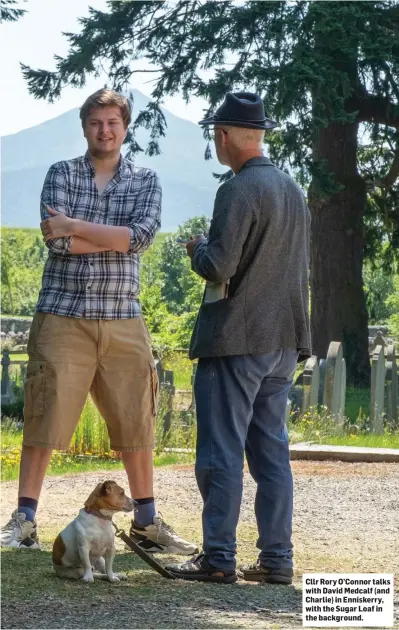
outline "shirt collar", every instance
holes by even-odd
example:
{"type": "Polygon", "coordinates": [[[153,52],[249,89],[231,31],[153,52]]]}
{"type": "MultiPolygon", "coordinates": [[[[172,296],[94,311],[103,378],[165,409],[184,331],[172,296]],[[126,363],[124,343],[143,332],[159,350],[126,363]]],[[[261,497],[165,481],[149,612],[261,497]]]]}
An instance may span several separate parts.
{"type": "MultiPolygon", "coordinates": [[[[130,170],[128,166],[127,161],[121,153],[120,160],[118,169],[114,175],[119,175],[120,179],[127,179],[130,175],[130,170]]],[[[87,150],[84,156],[84,165],[90,172],[93,177],[95,176],[95,169],[89,153],[87,150]]]]}

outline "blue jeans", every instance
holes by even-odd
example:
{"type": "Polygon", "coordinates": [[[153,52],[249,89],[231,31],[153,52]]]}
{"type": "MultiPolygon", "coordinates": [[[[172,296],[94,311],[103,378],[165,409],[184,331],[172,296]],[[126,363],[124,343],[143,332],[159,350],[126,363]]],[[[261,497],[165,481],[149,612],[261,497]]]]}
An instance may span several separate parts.
{"type": "Polygon", "coordinates": [[[296,349],[284,349],[261,355],[246,355],[199,359],[195,382],[195,393],[197,412],[196,478],[204,503],[202,518],[203,526],[203,547],[207,560],[212,566],[225,570],[235,570],[236,532],[242,496],[244,455],[245,451],[250,472],[257,484],[255,511],[259,535],[257,546],[260,550],[259,558],[263,566],[273,568],[291,568],[293,564],[292,525],[293,503],[293,485],[289,452],[288,436],[285,418],[288,395],[296,367],[298,353],[296,349]]]}

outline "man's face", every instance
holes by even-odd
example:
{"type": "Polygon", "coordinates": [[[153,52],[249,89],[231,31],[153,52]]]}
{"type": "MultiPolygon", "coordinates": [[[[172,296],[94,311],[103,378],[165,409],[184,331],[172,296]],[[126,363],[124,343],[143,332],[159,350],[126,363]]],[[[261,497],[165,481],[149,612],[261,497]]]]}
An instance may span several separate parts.
{"type": "Polygon", "coordinates": [[[88,148],[91,154],[97,157],[105,157],[119,152],[125,137],[126,133],[119,106],[106,106],[93,109],[85,122],[84,131],[84,135],[88,143],[88,148]]]}

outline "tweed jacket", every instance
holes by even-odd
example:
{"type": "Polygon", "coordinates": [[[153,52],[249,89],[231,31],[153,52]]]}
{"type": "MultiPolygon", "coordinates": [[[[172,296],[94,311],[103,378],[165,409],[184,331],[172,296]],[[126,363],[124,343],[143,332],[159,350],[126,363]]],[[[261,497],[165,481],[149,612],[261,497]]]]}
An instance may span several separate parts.
{"type": "Polygon", "coordinates": [[[229,281],[227,297],[213,302],[202,302],[191,340],[190,358],[198,358],[267,353],[278,349],[297,348],[300,361],[311,356],[311,344],[308,305],[308,281],[310,226],[310,214],[302,191],[290,176],[280,170],[266,157],[260,156],[248,160],[234,177],[221,185],[217,192],[208,240],[197,244],[193,250],[192,269],[206,280],[219,283],[229,281]]]}

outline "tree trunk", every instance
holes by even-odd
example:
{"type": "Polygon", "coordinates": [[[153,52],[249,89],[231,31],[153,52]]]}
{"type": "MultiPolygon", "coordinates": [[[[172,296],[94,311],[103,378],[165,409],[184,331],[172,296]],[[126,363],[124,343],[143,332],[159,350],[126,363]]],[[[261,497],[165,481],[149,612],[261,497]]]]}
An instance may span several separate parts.
{"type": "Polygon", "coordinates": [[[313,146],[313,157],[315,161],[324,161],[327,172],[333,174],[336,183],[342,185],[342,190],[330,196],[323,193],[319,178],[314,177],[309,190],[309,204],[312,215],[311,248],[311,325],[313,340],[313,353],[325,358],[330,341],[342,341],[347,365],[348,383],[359,386],[368,386],[370,382],[370,364],[368,352],[368,319],[362,277],[363,253],[363,218],[366,206],[366,194],[365,185],[357,170],[357,123],[340,124],[331,122],[328,127],[319,129],[315,132],[313,146]]]}

